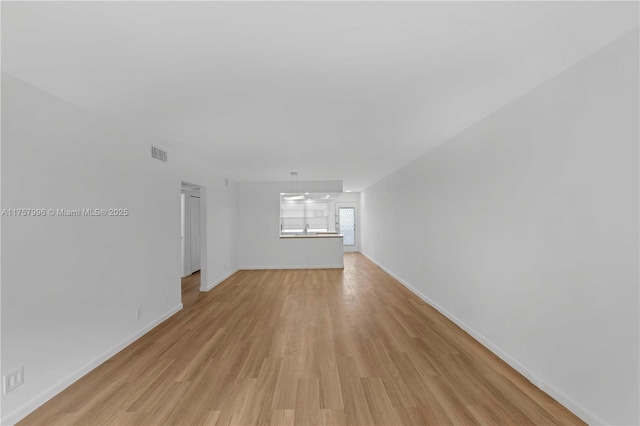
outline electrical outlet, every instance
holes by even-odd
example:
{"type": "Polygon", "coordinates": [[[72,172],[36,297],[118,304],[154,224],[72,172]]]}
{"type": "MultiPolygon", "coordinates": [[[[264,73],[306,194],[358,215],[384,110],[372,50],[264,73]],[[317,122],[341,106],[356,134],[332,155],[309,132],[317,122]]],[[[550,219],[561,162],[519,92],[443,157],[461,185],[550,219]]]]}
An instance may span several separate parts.
{"type": "Polygon", "coordinates": [[[23,384],[24,380],[24,367],[21,367],[3,376],[3,393],[6,394],[12,391],[23,384]]]}
{"type": "Polygon", "coordinates": [[[139,306],[136,310],[136,320],[139,320],[141,318],[142,314],[142,308],[140,307],[139,306]]]}

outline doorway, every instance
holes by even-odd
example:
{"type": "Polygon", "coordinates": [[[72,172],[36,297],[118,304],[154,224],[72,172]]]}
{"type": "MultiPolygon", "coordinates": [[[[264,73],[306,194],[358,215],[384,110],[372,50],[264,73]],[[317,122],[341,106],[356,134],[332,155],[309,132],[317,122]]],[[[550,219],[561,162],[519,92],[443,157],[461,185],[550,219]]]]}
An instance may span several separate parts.
{"type": "Polygon", "coordinates": [[[199,190],[192,188],[183,188],[181,195],[181,210],[182,214],[181,223],[182,232],[181,237],[182,245],[182,277],[188,276],[201,269],[201,206],[199,190]]]}
{"type": "Polygon", "coordinates": [[[205,249],[203,245],[206,241],[205,234],[206,204],[204,188],[200,186],[183,182],[181,188],[181,266],[181,286],[183,306],[185,302],[194,301],[202,285],[205,273],[201,270],[204,264],[202,259],[205,249]]]}
{"type": "Polygon", "coordinates": [[[343,235],[343,252],[354,252],[359,251],[358,219],[357,203],[336,203],[337,230],[343,235]]]}

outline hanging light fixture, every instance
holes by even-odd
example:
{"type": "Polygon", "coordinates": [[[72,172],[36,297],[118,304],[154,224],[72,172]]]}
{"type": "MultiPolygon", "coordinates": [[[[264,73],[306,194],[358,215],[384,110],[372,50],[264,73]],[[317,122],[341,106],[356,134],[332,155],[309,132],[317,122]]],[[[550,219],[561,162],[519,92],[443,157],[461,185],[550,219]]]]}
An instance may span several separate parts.
{"type": "MultiPolygon", "coordinates": [[[[290,190],[291,194],[293,194],[297,193],[297,187],[298,189],[297,181],[297,177],[298,173],[294,171],[290,172],[290,190]],[[295,191],[294,188],[294,179],[295,181],[295,191]]],[[[287,201],[291,201],[304,200],[306,197],[303,195],[292,195],[288,196],[283,196],[283,200],[287,201]]]]}

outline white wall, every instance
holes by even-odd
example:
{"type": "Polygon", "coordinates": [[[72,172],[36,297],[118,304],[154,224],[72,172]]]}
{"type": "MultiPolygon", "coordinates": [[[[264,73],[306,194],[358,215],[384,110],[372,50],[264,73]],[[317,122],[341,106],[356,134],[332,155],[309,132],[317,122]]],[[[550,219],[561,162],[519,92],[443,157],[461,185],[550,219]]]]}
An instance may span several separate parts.
{"type": "Polygon", "coordinates": [[[409,285],[580,416],[593,423],[639,424],[639,232],[638,33],[637,29],[463,132],[433,151],[367,189],[362,195],[363,252],[409,285]]]}
{"type": "Polygon", "coordinates": [[[130,216],[123,217],[2,217],[2,374],[24,365],[25,384],[2,398],[2,425],[15,422],[160,321],[181,308],[180,193],[182,180],[202,185],[207,213],[206,224],[206,273],[202,284],[210,287],[237,269],[236,248],[236,186],[202,165],[169,151],[169,163],[150,159],[149,140],[111,127],[67,103],[4,73],[2,80],[2,208],[129,208],[130,216]],[[136,307],[142,307],[142,318],[136,321],[136,307]]]}
{"type": "MultiPolygon", "coordinates": [[[[238,262],[240,269],[265,269],[323,267],[334,268],[343,266],[341,238],[310,238],[294,240],[280,238],[280,192],[291,192],[290,182],[239,182],[238,187],[238,262]]],[[[298,182],[296,192],[326,192],[333,193],[342,191],[342,181],[315,181],[313,182],[298,182]]]]}

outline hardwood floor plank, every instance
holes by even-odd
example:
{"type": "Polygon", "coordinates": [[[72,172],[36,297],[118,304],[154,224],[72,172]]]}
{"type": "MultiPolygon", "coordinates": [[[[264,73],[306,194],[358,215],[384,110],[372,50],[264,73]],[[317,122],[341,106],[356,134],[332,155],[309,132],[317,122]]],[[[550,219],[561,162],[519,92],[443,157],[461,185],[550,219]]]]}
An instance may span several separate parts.
{"type": "Polygon", "coordinates": [[[346,414],[344,409],[321,409],[321,425],[326,426],[344,426],[348,425],[347,418],[346,414]]]}
{"type": "Polygon", "coordinates": [[[372,413],[369,409],[361,379],[355,366],[356,362],[351,357],[339,357],[337,361],[342,393],[344,397],[345,413],[347,419],[347,423],[353,425],[373,425],[372,413]]]}
{"type": "Polygon", "coordinates": [[[234,384],[232,391],[222,409],[218,420],[216,424],[218,426],[239,425],[245,411],[248,411],[251,403],[251,397],[256,387],[257,379],[253,378],[245,378],[234,384]]]}
{"type": "Polygon", "coordinates": [[[221,411],[200,411],[198,415],[194,420],[193,425],[200,426],[215,426],[218,420],[221,411]]]}
{"type": "Polygon", "coordinates": [[[425,421],[417,407],[395,407],[394,409],[396,416],[399,420],[399,425],[410,425],[417,426],[428,425],[425,421]]]}
{"type": "Polygon", "coordinates": [[[392,405],[382,380],[378,377],[367,377],[361,379],[368,406],[375,424],[383,426],[386,425],[394,425],[401,424],[392,405]]]}
{"type": "Polygon", "coordinates": [[[24,425],[335,425],[558,424],[584,425],[583,422],[387,274],[358,253],[345,254],[345,269],[240,271],[207,293],[199,292],[199,273],[184,278],[182,290],[184,309],[92,371],[20,422],[24,425]]]}
{"type": "Polygon", "coordinates": [[[295,409],[276,409],[271,411],[271,420],[270,425],[275,426],[294,426],[295,409]]]}
{"type": "Polygon", "coordinates": [[[320,407],[323,409],[340,409],[344,408],[344,403],[338,370],[337,367],[337,360],[335,356],[323,352],[320,356],[318,366],[319,364],[320,407]]]}
{"type": "Polygon", "coordinates": [[[437,401],[451,421],[455,424],[459,424],[470,425],[479,424],[470,412],[456,391],[450,387],[448,381],[443,376],[430,378],[426,383],[427,387],[429,388],[437,401]]]}
{"type": "Polygon", "coordinates": [[[297,425],[317,425],[321,423],[319,380],[316,378],[299,378],[297,386],[297,392],[295,414],[295,418],[294,423],[297,425]]]}

